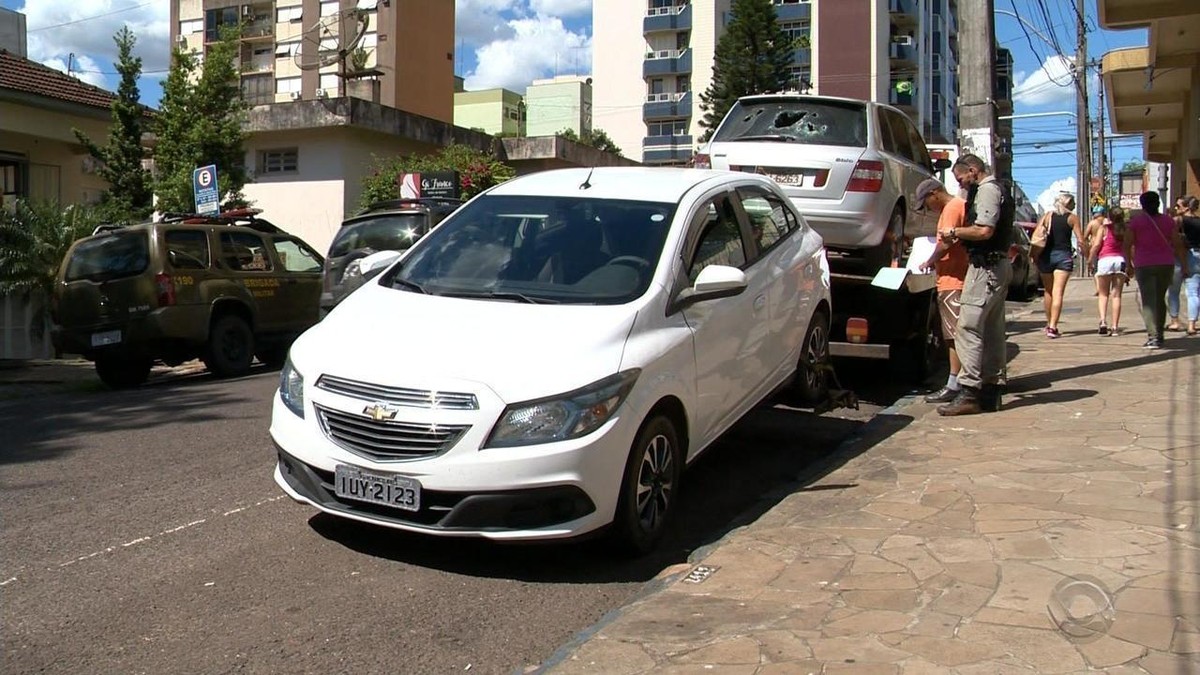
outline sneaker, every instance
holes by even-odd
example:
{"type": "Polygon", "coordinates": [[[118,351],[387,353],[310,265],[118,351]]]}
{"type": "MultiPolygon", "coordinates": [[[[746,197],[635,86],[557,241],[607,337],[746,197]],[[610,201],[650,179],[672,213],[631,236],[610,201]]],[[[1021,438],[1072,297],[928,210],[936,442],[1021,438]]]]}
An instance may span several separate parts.
{"type": "Polygon", "coordinates": [[[1100,323],[1098,329],[1098,334],[1101,336],[1105,336],[1109,334],[1109,329],[1104,323],[1100,323]]]}
{"type": "Polygon", "coordinates": [[[1123,334],[1123,330],[1115,326],[1111,328],[1110,327],[1108,335],[1112,337],[1116,337],[1123,334]]]}
{"type": "Polygon", "coordinates": [[[924,397],[924,400],[929,403],[948,403],[954,400],[957,396],[959,390],[947,387],[943,387],[941,390],[931,393],[924,397]]]}
{"type": "Polygon", "coordinates": [[[1051,339],[1055,339],[1061,337],[1061,332],[1056,328],[1046,327],[1046,333],[1047,337],[1051,339]]]}
{"type": "Polygon", "coordinates": [[[1143,348],[1148,349],[1160,349],[1162,346],[1161,340],[1151,337],[1143,344],[1143,348]]]}

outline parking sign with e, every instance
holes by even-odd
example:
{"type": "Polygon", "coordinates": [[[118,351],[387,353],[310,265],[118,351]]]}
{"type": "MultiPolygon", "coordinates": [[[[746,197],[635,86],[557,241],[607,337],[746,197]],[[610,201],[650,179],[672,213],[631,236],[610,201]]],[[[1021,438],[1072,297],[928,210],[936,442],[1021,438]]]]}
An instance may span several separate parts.
{"type": "Polygon", "coordinates": [[[193,188],[196,213],[210,215],[219,214],[219,194],[216,169],[215,164],[202,167],[196,168],[193,173],[193,188]]]}

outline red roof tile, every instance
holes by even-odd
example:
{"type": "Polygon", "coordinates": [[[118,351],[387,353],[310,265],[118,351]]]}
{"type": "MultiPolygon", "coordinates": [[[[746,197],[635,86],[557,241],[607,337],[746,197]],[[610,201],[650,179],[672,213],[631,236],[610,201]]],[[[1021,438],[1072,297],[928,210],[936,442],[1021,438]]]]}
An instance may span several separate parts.
{"type": "Polygon", "coordinates": [[[0,50],[0,89],[9,89],[98,108],[109,109],[116,94],[86,83],[59,71],[11,53],[5,50],[0,50]]]}

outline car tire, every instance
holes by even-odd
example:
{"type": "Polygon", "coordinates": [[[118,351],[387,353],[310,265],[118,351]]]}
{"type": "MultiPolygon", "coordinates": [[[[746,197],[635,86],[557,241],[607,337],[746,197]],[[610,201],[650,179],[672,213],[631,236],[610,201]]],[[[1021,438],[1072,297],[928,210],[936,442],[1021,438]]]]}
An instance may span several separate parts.
{"type": "Polygon", "coordinates": [[[910,368],[909,377],[916,383],[923,383],[936,373],[948,357],[947,345],[942,334],[937,296],[936,292],[931,292],[924,324],[907,346],[910,357],[910,368]]]}
{"type": "Polygon", "coordinates": [[[283,344],[260,349],[255,354],[259,361],[271,369],[281,369],[287,358],[289,349],[289,345],[283,344]]]}
{"type": "Polygon", "coordinates": [[[666,416],[656,415],[643,424],[633,444],[626,464],[611,532],[613,543],[623,552],[635,555],[644,555],[655,548],[673,518],[683,466],[683,454],[677,430],[673,422],[666,416]]]}
{"type": "Polygon", "coordinates": [[[136,387],[147,381],[152,364],[149,359],[124,356],[101,356],[96,359],[95,364],[96,372],[103,383],[113,389],[124,389],[136,387]]]}
{"type": "Polygon", "coordinates": [[[827,368],[830,357],[830,321],[827,313],[823,310],[817,310],[813,315],[803,341],[792,388],[793,398],[798,405],[805,407],[812,407],[822,402],[828,397],[829,381],[827,368]]]}
{"type": "Polygon", "coordinates": [[[254,355],[254,336],[248,324],[240,317],[233,315],[225,315],[216,320],[212,325],[204,361],[210,372],[219,377],[234,377],[246,374],[250,369],[254,355]]]}
{"type": "Polygon", "coordinates": [[[864,258],[867,269],[867,273],[873,275],[881,268],[890,267],[893,259],[895,242],[902,240],[904,236],[905,218],[903,208],[897,203],[889,219],[882,241],[876,246],[865,251],[864,258]]]}

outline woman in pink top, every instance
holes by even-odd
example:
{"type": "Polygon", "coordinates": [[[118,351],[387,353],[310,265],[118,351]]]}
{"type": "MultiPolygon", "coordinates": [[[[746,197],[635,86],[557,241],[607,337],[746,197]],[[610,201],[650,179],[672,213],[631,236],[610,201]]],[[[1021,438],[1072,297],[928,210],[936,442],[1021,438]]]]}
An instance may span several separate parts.
{"type": "Polygon", "coordinates": [[[1122,209],[1114,207],[1093,236],[1089,253],[1090,266],[1094,269],[1097,286],[1100,324],[1098,331],[1100,335],[1118,335],[1123,287],[1128,278],[1123,244],[1126,230],[1125,213],[1122,209]],[[1110,299],[1112,308],[1111,327],[1107,322],[1110,299]]]}
{"type": "Polygon", "coordinates": [[[1124,241],[1125,257],[1137,280],[1142,306],[1142,316],[1149,336],[1143,347],[1153,349],[1161,348],[1166,321],[1167,309],[1166,295],[1173,278],[1176,260],[1180,264],[1185,275],[1189,274],[1189,265],[1173,218],[1160,213],[1161,203],[1159,195],[1154,192],[1145,192],[1139,197],[1143,212],[1130,221],[1124,241]]]}

